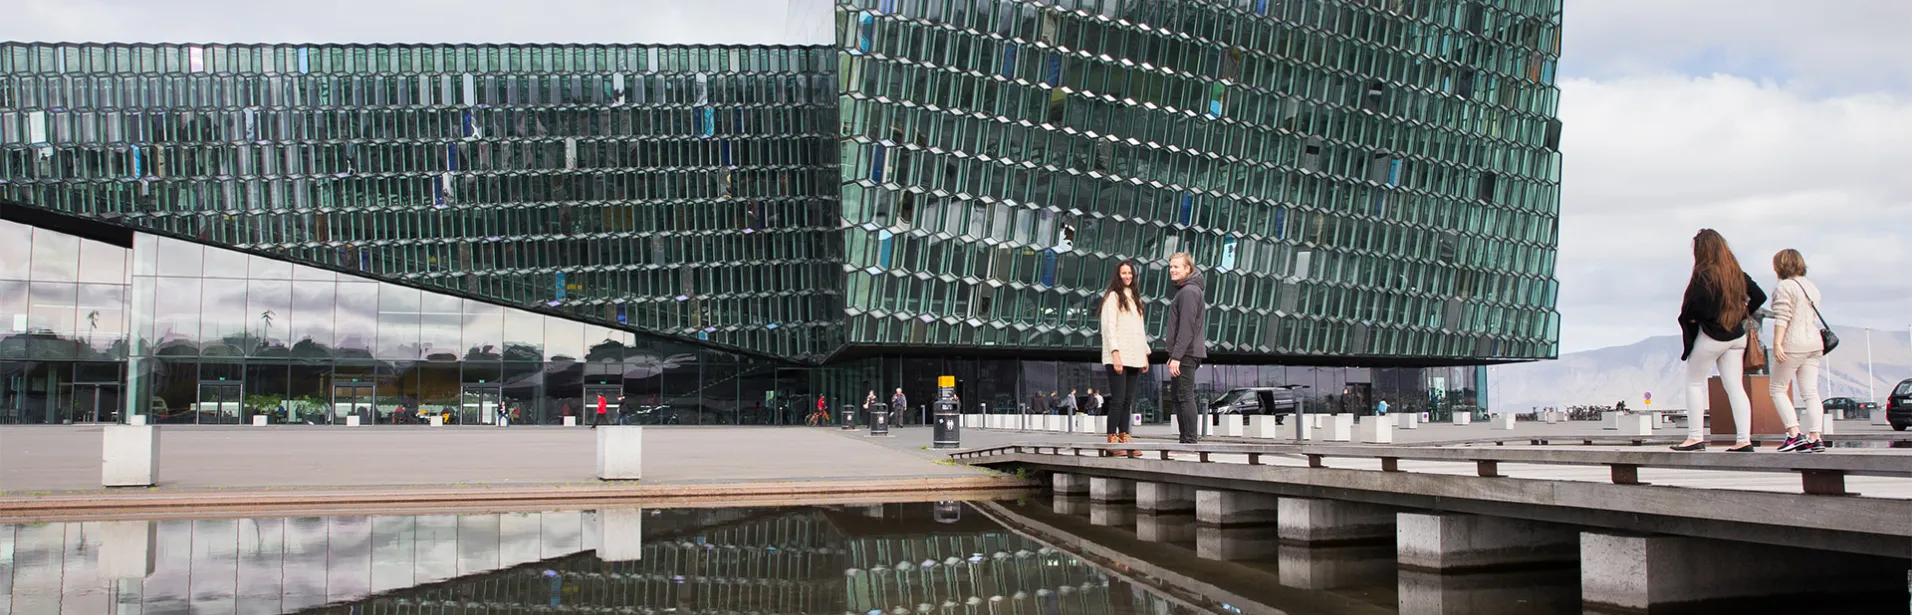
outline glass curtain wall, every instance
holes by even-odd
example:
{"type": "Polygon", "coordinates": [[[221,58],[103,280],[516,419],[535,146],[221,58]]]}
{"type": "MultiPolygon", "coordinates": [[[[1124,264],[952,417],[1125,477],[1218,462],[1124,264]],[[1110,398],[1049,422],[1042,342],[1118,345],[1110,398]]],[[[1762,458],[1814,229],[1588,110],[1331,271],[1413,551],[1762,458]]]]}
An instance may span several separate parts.
{"type": "Polygon", "coordinates": [[[126,297],[128,252],[121,246],[0,220],[0,424],[112,422],[118,419],[122,403],[122,363],[128,352],[126,297]]]}

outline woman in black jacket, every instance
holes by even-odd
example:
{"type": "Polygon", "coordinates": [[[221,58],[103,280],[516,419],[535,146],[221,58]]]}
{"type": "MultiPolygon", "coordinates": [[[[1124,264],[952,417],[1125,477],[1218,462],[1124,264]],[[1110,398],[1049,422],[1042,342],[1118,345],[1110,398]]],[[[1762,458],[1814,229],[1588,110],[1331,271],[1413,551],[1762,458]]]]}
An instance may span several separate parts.
{"type": "Polygon", "coordinates": [[[1717,367],[1732,412],[1737,433],[1735,445],[1728,452],[1752,452],[1750,401],[1742,379],[1744,354],[1748,350],[1746,320],[1767,300],[1764,292],[1741,268],[1724,238],[1713,229],[1702,229],[1693,241],[1695,263],[1678,320],[1682,328],[1684,345],[1682,360],[1686,361],[1688,439],[1672,449],[1683,451],[1705,450],[1705,416],[1708,409],[1708,379],[1717,367]]]}

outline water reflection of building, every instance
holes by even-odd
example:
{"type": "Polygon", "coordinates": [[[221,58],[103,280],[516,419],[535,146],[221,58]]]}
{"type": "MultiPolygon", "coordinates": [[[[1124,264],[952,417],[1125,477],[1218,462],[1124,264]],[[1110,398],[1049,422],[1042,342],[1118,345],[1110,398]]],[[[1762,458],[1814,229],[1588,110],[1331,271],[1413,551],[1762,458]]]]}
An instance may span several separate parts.
{"type": "Polygon", "coordinates": [[[1115,583],[1103,571],[995,525],[978,514],[955,523],[937,523],[928,505],[892,505],[872,516],[870,507],[779,509],[699,509],[642,511],[640,524],[624,511],[0,525],[0,612],[29,613],[365,613],[674,612],[687,613],[886,613],[1114,615],[1168,611],[1168,603],[1141,588],[1115,583]]]}

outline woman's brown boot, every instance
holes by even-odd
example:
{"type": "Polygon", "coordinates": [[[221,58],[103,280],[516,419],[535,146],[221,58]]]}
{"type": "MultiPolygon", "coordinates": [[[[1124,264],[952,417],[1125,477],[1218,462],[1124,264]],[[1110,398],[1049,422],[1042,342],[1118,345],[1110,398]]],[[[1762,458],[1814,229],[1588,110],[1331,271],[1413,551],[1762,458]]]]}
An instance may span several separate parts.
{"type": "MultiPolygon", "coordinates": [[[[1130,443],[1132,440],[1132,435],[1128,433],[1123,433],[1118,435],[1122,443],[1130,443]]],[[[1131,450],[1126,451],[1126,456],[1133,458],[1140,458],[1142,455],[1141,451],[1131,450]]]]}
{"type": "MultiPolygon", "coordinates": [[[[1120,434],[1107,434],[1106,439],[1107,443],[1114,444],[1120,442],[1120,434]]],[[[1099,456],[1107,457],[1110,456],[1120,456],[1120,451],[1108,450],[1104,450],[1099,456]]]]}

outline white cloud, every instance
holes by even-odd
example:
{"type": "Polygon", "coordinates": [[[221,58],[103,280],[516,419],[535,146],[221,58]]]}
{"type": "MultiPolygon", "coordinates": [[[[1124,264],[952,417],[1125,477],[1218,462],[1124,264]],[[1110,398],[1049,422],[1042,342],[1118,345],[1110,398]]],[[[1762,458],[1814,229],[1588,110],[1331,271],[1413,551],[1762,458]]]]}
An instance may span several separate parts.
{"type": "Polygon", "coordinates": [[[832,40],[833,14],[829,0],[402,0],[335,0],[320,4],[259,2],[252,0],[199,0],[172,2],[146,2],[134,0],[10,0],[0,23],[0,40],[47,42],[172,42],[487,43],[829,44],[832,40]]]}
{"type": "Polygon", "coordinates": [[[1581,79],[1563,81],[1561,116],[1565,123],[1561,252],[1557,275],[1562,280],[1563,352],[1623,344],[1676,330],[1674,320],[1691,263],[1690,238],[1700,227],[1719,229],[1731,242],[1744,267],[1767,287],[1773,282],[1769,257],[1778,249],[1795,248],[1806,254],[1814,280],[1824,289],[1826,317],[1837,324],[1881,328],[1904,335],[1912,313],[1912,146],[1912,98],[1876,94],[1814,99],[1797,88],[1727,76],[1693,77],[1663,74],[1600,81],[1581,79]]]}
{"type": "Polygon", "coordinates": [[[1777,77],[1791,85],[1818,91],[1860,92],[1883,89],[1912,92],[1912,65],[1903,34],[1912,20],[1912,2],[1901,0],[1840,0],[1836,2],[1799,2],[1795,0],[1568,0],[1563,17],[1563,69],[1568,75],[1601,78],[1623,77],[1675,68],[1707,74],[1716,70],[1735,74],[1777,77]]]}

